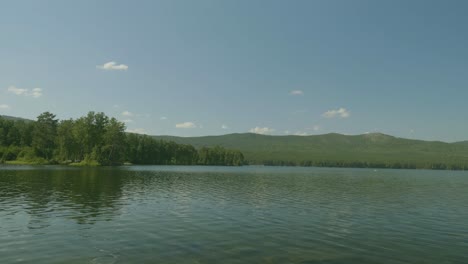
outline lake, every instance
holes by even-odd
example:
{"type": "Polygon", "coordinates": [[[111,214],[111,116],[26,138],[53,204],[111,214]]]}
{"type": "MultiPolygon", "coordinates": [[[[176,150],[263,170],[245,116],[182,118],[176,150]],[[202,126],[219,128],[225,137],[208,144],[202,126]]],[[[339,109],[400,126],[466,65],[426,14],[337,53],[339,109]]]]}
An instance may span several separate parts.
{"type": "Polygon", "coordinates": [[[110,168],[78,168],[54,166],[0,166],[0,263],[273,263],[468,263],[468,172],[443,171],[265,167],[134,166],[110,168]]]}

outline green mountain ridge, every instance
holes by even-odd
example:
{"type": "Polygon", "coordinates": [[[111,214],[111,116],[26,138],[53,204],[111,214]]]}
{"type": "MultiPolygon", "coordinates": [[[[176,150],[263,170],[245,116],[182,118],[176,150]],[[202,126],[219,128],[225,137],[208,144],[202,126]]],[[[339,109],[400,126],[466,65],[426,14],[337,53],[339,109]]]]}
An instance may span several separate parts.
{"type": "Polygon", "coordinates": [[[7,119],[5,120],[20,121],[29,122],[33,122],[33,120],[17,117],[5,115],[0,115],[0,118],[7,119]]]}
{"type": "Polygon", "coordinates": [[[438,141],[429,141],[400,138],[380,133],[374,133],[358,135],[345,135],[334,133],[306,136],[296,136],[292,135],[280,136],[264,135],[248,133],[238,133],[218,136],[187,137],[165,136],[153,136],[153,138],[173,141],[179,143],[190,144],[198,148],[218,145],[228,148],[240,150],[245,156],[247,161],[251,164],[280,165],[333,166],[384,167],[433,168],[468,168],[468,141],[449,143],[438,141]]]}

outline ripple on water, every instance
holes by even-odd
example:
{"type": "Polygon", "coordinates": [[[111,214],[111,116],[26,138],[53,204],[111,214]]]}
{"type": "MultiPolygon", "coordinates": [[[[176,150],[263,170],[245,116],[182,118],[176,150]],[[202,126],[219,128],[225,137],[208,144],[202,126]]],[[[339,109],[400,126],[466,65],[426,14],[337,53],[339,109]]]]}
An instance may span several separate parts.
{"type": "Polygon", "coordinates": [[[248,168],[156,167],[143,167],[87,169],[51,169],[39,167],[0,170],[0,263],[220,263],[289,263],[465,263],[467,258],[466,249],[468,245],[468,191],[468,174],[436,171],[374,170],[294,168],[248,168]]]}

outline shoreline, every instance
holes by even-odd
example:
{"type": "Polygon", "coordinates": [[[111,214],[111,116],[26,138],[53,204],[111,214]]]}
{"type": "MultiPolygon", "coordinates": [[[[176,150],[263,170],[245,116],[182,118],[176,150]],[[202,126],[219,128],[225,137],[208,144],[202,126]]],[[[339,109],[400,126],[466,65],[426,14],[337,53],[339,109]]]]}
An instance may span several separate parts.
{"type": "Polygon", "coordinates": [[[290,165],[259,164],[246,164],[237,166],[227,165],[217,165],[195,164],[135,164],[127,163],[116,165],[102,165],[96,162],[86,163],[83,164],[79,163],[62,163],[64,164],[56,163],[48,163],[36,162],[20,161],[14,160],[16,161],[7,161],[3,163],[0,163],[0,167],[3,165],[26,166],[52,166],[87,167],[111,167],[134,166],[193,166],[197,167],[200,166],[217,167],[215,166],[224,167],[246,167],[250,166],[273,167],[298,168],[332,168],[355,169],[377,169],[400,170],[420,170],[443,171],[468,171],[468,168],[452,168],[448,167],[444,168],[414,167],[416,166],[408,167],[399,167],[377,166],[370,166],[366,167],[358,166],[312,166],[290,165]]]}

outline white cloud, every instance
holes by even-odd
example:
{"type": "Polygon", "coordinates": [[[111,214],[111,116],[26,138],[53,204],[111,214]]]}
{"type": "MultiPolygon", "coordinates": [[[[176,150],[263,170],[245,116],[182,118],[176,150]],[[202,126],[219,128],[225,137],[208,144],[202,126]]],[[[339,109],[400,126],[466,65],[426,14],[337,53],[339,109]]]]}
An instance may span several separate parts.
{"type": "Polygon", "coordinates": [[[299,136],[308,136],[309,134],[305,132],[300,131],[296,131],[298,132],[294,133],[294,135],[299,136]]]}
{"type": "Polygon", "coordinates": [[[118,64],[114,61],[112,61],[110,62],[105,63],[102,65],[95,66],[99,69],[106,70],[124,70],[124,71],[128,69],[129,67],[127,65],[123,64],[116,65],[118,64]]]}
{"type": "Polygon", "coordinates": [[[313,131],[318,131],[322,128],[318,125],[314,125],[312,128],[313,131]]]}
{"type": "Polygon", "coordinates": [[[175,127],[178,128],[185,128],[183,129],[192,128],[196,128],[196,125],[192,122],[186,122],[177,124],[176,125],[175,127]]]}
{"type": "Polygon", "coordinates": [[[229,129],[230,128],[226,125],[224,123],[221,127],[221,128],[227,130],[225,129],[229,129]]]}
{"type": "Polygon", "coordinates": [[[120,114],[123,116],[128,117],[132,117],[133,115],[134,114],[128,111],[125,111],[120,114]]]}
{"type": "Polygon", "coordinates": [[[271,128],[265,127],[256,127],[251,129],[250,128],[249,132],[259,134],[270,134],[274,132],[276,130],[271,128]]]}
{"type": "Polygon", "coordinates": [[[142,128],[137,128],[133,129],[128,129],[125,131],[129,133],[144,134],[148,134],[146,130],[142,128]]]}
{"type": "Polygon", "coordinates": [[[0,104],[0,109],[1,109],[5,110],[10,108],[10,106],[6,104],[0,104]]]}
{"type": "Polygon", "coordinates": [[[18,88],[14,86],[11,86],[6,90],[10,93],[12,93],[19,96],[31,96],[35,98],[38,98],[42,96],[42,89],[40,88],[34,88],[31,90],[23,88],[18,88]]]}
{"type": "Polygon", "coordinates": [[[123,120],[122,121],[122,122],[127,123],[131,123],[134,121],[131,119],[125,119],[123,120]]]}
{"type": "Polygon", "coordinates": [[[302,90],[293,90],[288,94],[293,95],[303,95],[304,94],[302,90]]]}
{"type": "Polygon", "coordinates": [[[337,117],[342,118],[348,118],[351,114],[347,109],[343,108],[339,108],[339,109],[330,110],[322,114],[323,117],[328,118],[333,118],[337,117]]]}
{"type": "Polygon", "coordinates": [[[160,117],[160,120],[167,120],[168,118],[164,116],[160,117]]]}
{"type": "Polygon", "coordinates": [[[34,88],[31,93],[32,96],[36,98],[40,97],[41,95],[42,97],[42,89],[40,88],[34,88]]]}
{"type": "Polygon", "coordinates": [[[284,133],[285,134],[287,135],[291,133],[290,132],[289,130],[285,130],[284,133]]]}
{"type": "Polygon", "coordinates": [[[28,91],[28,89],[18,88],[14,86],[10,86],[9,88],[8,86],[8,92],[13,93],[17,95],[26,95],[28,91]]]}

